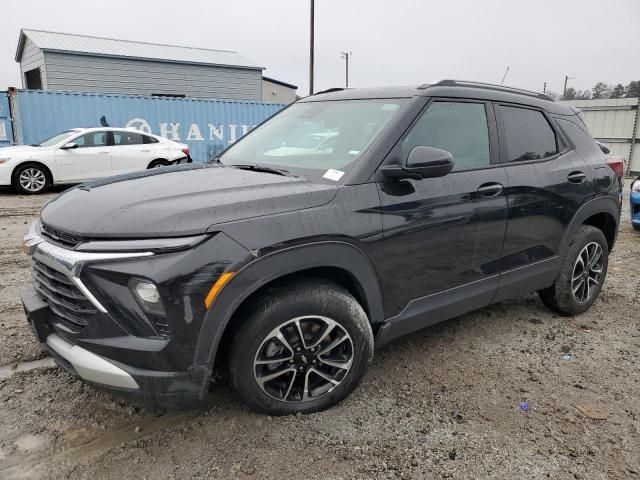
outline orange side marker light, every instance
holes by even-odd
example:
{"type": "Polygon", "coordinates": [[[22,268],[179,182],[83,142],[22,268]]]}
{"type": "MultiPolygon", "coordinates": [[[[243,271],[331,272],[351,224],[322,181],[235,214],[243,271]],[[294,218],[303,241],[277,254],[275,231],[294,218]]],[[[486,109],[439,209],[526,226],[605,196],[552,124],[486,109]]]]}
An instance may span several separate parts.
{"type": "Polygon", "coordinates": [[[218,294],[224,286],[231,278],[235,272],[226,272],[221,275],[213,285],[207,295],[204,302],[207,309],[209,308],[218,294]]]}

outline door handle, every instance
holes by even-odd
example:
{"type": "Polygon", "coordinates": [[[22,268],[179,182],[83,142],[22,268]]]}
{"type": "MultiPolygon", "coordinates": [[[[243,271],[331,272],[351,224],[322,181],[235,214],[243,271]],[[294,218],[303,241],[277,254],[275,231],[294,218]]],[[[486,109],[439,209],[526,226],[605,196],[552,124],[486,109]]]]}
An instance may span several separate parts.
{"type": "Polygon", "coordinates": [[[477,190],[479,195],[485,197],[491,197],[496,196],[502,193],[503,189],[503,185],[499,183],[489,182],[491,183],[486,183],[481,185],[477,190]]]}
{"type": "Polygon", "coordinates": [[[140,150],[140,152],[146,153],[150,152],[150,149],[144,149],[140,150]]]}
{"type": "Polygon", "coordinates": [[[578,184],[583,182],[586,178],[586,174],[584,172],[578,171],[574,171],[568,175],[567,180],[572,183],[578,184]]]}
{"type": "Polygon", "coordinates": [[[107,154],[110,152],[108,151],[101,151],[97,153],[101,154],[107,154]]]}

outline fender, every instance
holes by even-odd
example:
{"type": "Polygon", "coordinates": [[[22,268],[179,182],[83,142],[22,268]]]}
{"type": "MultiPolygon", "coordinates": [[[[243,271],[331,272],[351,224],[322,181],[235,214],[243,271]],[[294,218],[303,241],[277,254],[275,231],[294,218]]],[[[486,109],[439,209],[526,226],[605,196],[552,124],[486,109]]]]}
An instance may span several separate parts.
{"type": "Polygon", "coordinates": [[[597,214],[606,213],[612,216],[615,222],[615,235],[610,249],[611,251],[617,237],[620,217],[621,213],[621,208],[616,199],[612,196],[602,196],[589,201],[580,207],[565,230],[561,243],[559,251],[560,258],[563,258],[567,251],[571,240],[578,228],[590,217],[597,214]]]}
{"type": "Polygon", "coordinates": [[[365,298],[367,308],[372,324],[381,324],[384,319],[382,297],[376,273],[367,255],[358,247],[350,243],[338,241],[326,241],[283,249],[258,258],[241,268],[221,291],[206,314],[201,327],[195,353],[194,366],[207,365],[212,368],[223,334],[233,314],[245,299],[261,287],[285,275],[319,267],[337,267],[349,272],[360,285],[365,298]]]}

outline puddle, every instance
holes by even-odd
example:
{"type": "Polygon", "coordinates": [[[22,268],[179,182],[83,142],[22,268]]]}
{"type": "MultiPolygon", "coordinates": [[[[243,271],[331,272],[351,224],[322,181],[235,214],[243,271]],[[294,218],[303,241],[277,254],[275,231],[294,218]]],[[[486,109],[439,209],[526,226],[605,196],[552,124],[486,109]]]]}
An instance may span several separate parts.
{"type": "Polygon", "coordinates": [[[14,374],[18,372],[22,372],[45,367],[51,367],[55,366],[53,359],[49,357],[42,359],[14,364],[0,366],[0,380],[6,379],[10,377],[14,374]]]}

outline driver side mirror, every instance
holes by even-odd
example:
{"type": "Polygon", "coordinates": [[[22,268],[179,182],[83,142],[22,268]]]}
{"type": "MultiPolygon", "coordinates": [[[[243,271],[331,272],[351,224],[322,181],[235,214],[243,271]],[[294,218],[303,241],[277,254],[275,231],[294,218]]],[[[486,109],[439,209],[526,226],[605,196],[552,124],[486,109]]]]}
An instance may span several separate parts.
{"type": "Polygon", "coordinates": [[[424,146],[414,146],[410,152],[405,166],[394,164],[385,166],[381,169],[384,175],[390,178],[411,178],[416,179],[444,177],[452,171],[454,165],[454,161],[451,153],[447,151],[432,147],[424,146]]]}
{"type": "Polygon", "coordinates": [[[63,150],[67,150],[79,148],[78,147],[77,143],[71,142],[59,148],[61,148],[63,150]]]}

